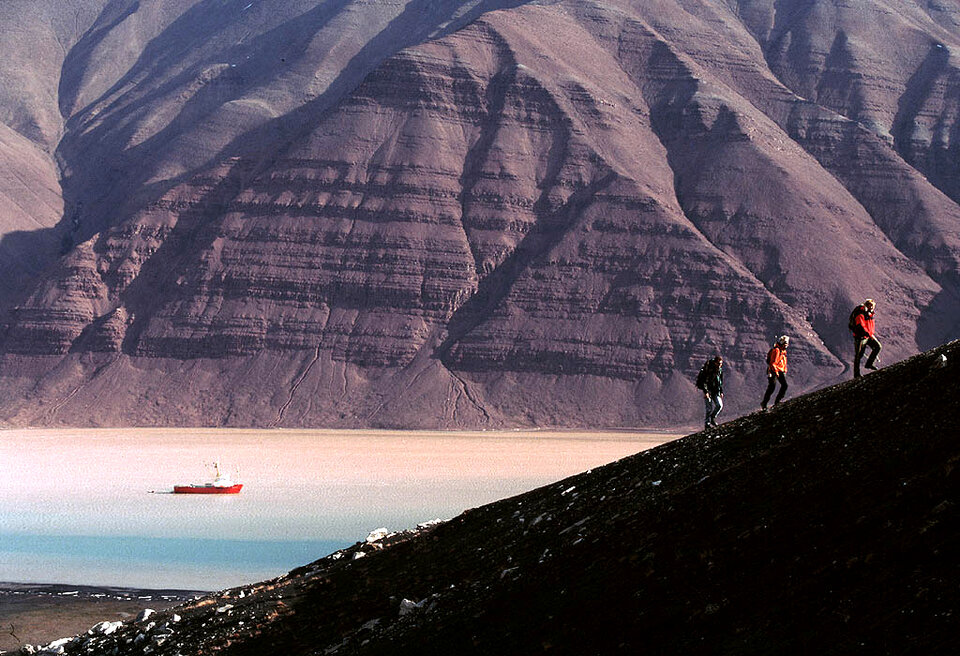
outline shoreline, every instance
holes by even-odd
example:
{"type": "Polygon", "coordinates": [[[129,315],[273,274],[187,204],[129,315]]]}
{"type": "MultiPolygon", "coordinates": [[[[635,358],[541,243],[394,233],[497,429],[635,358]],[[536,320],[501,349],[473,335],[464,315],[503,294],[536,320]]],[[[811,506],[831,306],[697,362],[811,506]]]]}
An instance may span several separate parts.
{"type": "Polygon", "coordinates": [[[73,585],[56,583],[29,583],[0,581],[0,653],[18,650],[23,645],[45,645],[55,640],[83,633],[99,622],[130,619],[146,608],[157,610],[169,608],[210,593],[210,591],[165,589],[131,588],[108,586],[73,585]]]}
{"type": "Polygon", "coordinates": [[[343,428],[254,427],[180,426],[44,426],[40,425],[22,426],[0,423],[0,435],[5,433],[74,432],[83,434],[94,433],[108,434],[133,432],[164,433],[188,431],[201,434],[229,432],[238,435],[256,433],[274,436],[279,435],[308,434],[319,436],[345,435],[349,436],[368,435],[373,437],[382,436],[409,436],[422,435],[430,437],[489,437],[493,436],[566,438],[571,436],[592,437],[599,439],[615,439],[650,436],[685,436],[697,431],[697,426],[693,425],[667,428],[617,427],[592,428],[572,427],[536,427],[455,429],[439,428],[343,428]]]}
{"type": "Polygon", "coordinates": [[[188,599],[194,596],[210,594],[214,590],[196,590],[95,585],[75,585],[63,583],[38,582],[0,581],[0,595],[11,594],[27,594],[31,593],[81,597],[106,595],[121,598],[145,598],[152,597],[157,598],[174,597],[188,599]]]}
{"type": "Polygon", "coordinates": [[[129,619],[148,607],[159,611],[211,592],[245,584],[229,582],[246,571],[269,572],[251,580],[267,580],[337,550],[344,535],[350,544],[378,527],[401,529],[435,518],[452,518],[468,510],[578,474],[683,436],[679,433],[612,429],[601,431],[564,430],[464,431],[196,429],[163,427],[140,430],[124,428],[0,428],[0,456],[17,475],[0,482],[0,513],[5,515],[7,534],[20,537],[7,543],[6,570],[0,574],[0,651],[14,651],[24,644],[39,645],[83,633],[99,622],[129,619]],[[241,495],[213,498],[147,493],[192,477],[200,465],[226,455],[248,484],[241,495]],[[272,551],[262,547],[265,540],[278,543],[272,551]]]}

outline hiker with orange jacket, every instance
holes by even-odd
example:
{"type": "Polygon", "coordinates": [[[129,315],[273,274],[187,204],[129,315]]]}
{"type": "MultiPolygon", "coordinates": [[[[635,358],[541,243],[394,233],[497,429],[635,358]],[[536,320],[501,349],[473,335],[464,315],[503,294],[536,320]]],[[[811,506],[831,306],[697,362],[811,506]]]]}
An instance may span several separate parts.
{"type": "Polygon", "coordinates": [[[773,405],[778,404],[783,398],[788,387],[786,378],[787,364],[787,350],[789,343],[789,337],[785,335],[777,338],[776,342],[767,355],[767,369],[768,385],[760,407],[766,411],[768,402],[778,382],[780,383],[780,388],[773,405]]]}
{"type": "Polygon", "coordinates": [[[874,316],[876,303],[873,299],[866,299],[864,303],[855,308],[851,314],[849,321],[849,327],[853,335],[855,353],[854,360],[854,378],[861,378],[860,363],[868,345],[872,349],[864,366],[867,369],[876,370],[875,362],[881,350],[882,346],[875,336],[875,327],[874,316]]]}

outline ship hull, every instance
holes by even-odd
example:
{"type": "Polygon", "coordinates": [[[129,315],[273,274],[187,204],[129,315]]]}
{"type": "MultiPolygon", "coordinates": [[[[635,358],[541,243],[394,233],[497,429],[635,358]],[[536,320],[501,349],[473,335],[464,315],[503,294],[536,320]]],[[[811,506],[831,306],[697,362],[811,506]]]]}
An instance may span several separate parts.
{"type": "Polygon", "coordinates": [[[174,486],[174,493],[179,494],[238,494],[244,484],[235,484],[230,486],[196,485],[174,486]]]}

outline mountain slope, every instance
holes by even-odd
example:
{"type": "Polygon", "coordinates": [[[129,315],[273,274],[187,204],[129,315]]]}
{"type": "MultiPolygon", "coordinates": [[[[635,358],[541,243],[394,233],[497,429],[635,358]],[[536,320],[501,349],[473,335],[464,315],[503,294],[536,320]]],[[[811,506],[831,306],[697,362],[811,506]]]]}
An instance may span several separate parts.
{"type": "Polygon", "coordinates": [[[39,148],[17,132],[0,123],[0,278],[5,282],[0,291],[0,306],[22,299],[19,295],[23,294],[42,272],[44,264],[55,258],[60,252],[61,245],[57,240],[55,227],[63,216],[63,206],[54,162],[39,148]]]}
{"type": "Polygon", "coordinates": [[[81,636],[66,653],[143,653],[147,644],[155,654],[396,654],[409,650],[421,653],[523,654],[545,650],[558,653],[892,653],[950,653],[957,645],[958,504],[960,448],[955,440],[960,398],[954,381],[960,368],[960,342],[955,342],[859,380],[847,382],[539,489],[468,512],[444,524],[363,542],[269,582],[220,593],[150,617],[150,624],[129,622],[112,636],[81,636]]]}
{"type": "Polygon", "coordinates": [[[848,311],[867,296],[877,298],[885,361],[893,362],[956,335],[960,322],[960,207],[956,204],[954,159],[957,27],[948,8],[921,3],[806,1],[509,2],[431,3],[122,2],[117,0],[83,24],[63,58],[58,104],[65,117],[57,150],[66,219],[42,243],[64,243],[64,252],[35,277],[29,296],[7,305],[0,371],[12,392],[0,412],[11,423],[389,426],[678,425],[697,419],[699,401],[691,382],[704,358],[719,352],[726,358],[730,414],[755,408],[764,382],[763,355],[775,334],[792,335],[791,376],[795,390],[817,388],[849,374],[848,311]]]}

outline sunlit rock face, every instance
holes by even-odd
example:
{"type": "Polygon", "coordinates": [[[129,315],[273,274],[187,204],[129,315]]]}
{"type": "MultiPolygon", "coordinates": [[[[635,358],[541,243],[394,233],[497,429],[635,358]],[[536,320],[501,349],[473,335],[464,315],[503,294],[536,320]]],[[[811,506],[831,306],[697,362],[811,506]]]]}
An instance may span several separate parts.
{"type": "Polygon", "coordinates": [[[791,334],[790,377],[797,391],[836,380],[849,370],[848,313],[863,298],[875,297],[886,363],[948,338],[960,324],[960,221],[954,137],[960,83],[952,53],[960,46],[957,13],[920,3],[767,2],[423,3],[404,4],[227,3],[112,4],[77,29],[63,59],[59,103],[65,119],[58,139],[13,131],[42,151],[55,145],[66,217],[46,232],[49,254],[21,295],[7,304],[1,371],[16,392],[1,408],[11,422],[61,421],[360,426],[669,425],[696,420],[699,402],[691,382],[704,359],[718,352],[726,359],[728,413],[752,409],[765,382],[763,359],[775,334],[791,334]]]}

